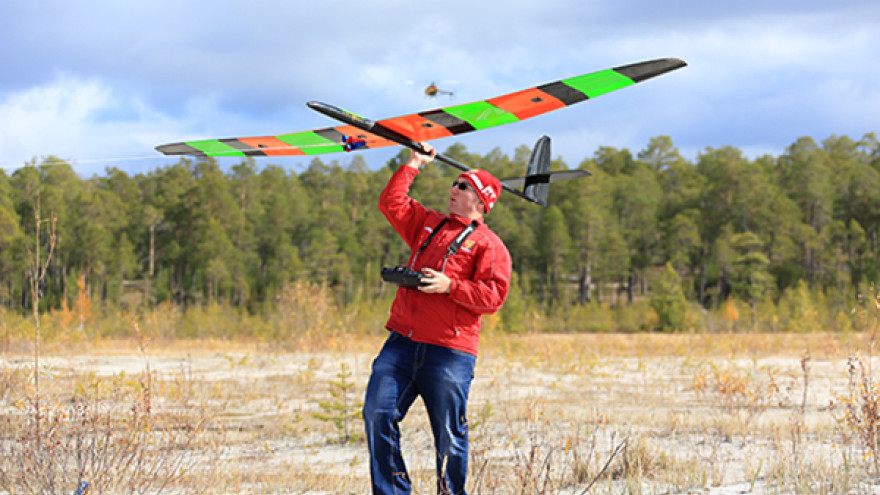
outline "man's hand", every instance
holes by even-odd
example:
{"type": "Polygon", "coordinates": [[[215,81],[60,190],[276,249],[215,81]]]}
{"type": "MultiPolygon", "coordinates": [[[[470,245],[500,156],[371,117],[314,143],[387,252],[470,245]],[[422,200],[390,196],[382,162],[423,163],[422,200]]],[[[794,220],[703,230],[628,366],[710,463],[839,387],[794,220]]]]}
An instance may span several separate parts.
{"type": "Polygon", "coordinates": [[[428,143],[421,143],[422,147],[429,153],[423,154],[411,149],[411,156],[406,165],[413,168],[418,169],[434,160],[437,151],[428,143]]]}
{"type": "Polygon", "coordinates": [[[428,268],[424,268],[422,272],[426,275],[422,277],[422,282],[427,282],[427,285],[423,285],[417,288],[419,290],[426,293],[449,293],[451,288],[451,281],[444,273],[428,268]]]}

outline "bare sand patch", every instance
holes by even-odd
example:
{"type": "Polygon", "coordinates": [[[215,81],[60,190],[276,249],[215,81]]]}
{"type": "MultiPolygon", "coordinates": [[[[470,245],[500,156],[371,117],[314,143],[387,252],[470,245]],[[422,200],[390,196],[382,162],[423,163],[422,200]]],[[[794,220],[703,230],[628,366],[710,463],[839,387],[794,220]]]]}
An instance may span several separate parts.
{"type": "MultiPolygon", "coordinates": [[[[848,358],[859,355],[870,365],[869,347],[860,336],[808,335],[649,335],[485,336],[472,389],[469,416],[471,431],[471,493],[583,493],[587,488],[602,493],[811,493],[874,492],[878,472],[859,432],[846,421],[842,400],[852,395],[852,363],[848,358]]],[[[124,376],[142,385],[148,375],[156,411],[202,407],[210,419],[204,426],[221,433],[209,469],[194,466],[188,476],[209,493],[368,493],[368,469],[359,411],[372,360],[384,336],[355,337],[330,349],[285,350],[266,345],[201,345],[189,342],[140,351],[117,346],[76,353],[54,352],[42,359],[43,394],[61,399],[77,393],[103,394],[108,382],[125,383],[124,376]],[[317,417],[353,413],[340,423],[317,417]]],[[[433,493],[434,450],[424,410],[418,401],[403,423],[404,451],[417,493],[433,493]]],[[[28,414],[26,384],[9,379],[0,406],[4,414],[28,414]]],[[[4,355],[0,370],[33,369],[28,355],[4,355]]]]}

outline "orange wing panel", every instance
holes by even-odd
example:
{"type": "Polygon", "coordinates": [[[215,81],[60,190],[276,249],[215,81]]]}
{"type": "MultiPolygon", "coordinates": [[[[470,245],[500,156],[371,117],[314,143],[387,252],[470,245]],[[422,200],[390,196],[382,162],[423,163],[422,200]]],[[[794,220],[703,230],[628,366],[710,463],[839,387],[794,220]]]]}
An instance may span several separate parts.
{"type": "Polygon", "coordinates": [[[264,137],[240,138],[237,140],[263,152],[269,156],[302,156],[306,154],[299,148],[291,145],[271,136],[264,137]]]}
{"type": "Polygon", "coordinates": [[[494,98],[487,100],[487,102],[501,109],[512,113],[521,120],[525,119],[566,106],[564,102],[536,88],[531,88],[525,90],[494,98]]]}
{"type": "Polygon", "coordinates": [[[378,121],[378,123],[403,135],[408,137],[414,141],[421,142],[439,138],[448,137],[453,135],[448,129],[425,118],[418,114],[412,114],[378,121]]]}

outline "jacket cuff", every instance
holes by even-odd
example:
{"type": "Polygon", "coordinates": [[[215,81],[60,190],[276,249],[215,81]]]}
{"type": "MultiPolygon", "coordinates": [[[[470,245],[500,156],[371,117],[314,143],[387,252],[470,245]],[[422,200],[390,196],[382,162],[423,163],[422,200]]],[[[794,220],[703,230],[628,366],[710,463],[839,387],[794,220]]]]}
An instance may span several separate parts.
{"type": "Polygon", "coordinates": [[[404,163],[399,166],[399,170],[407,170],[415,172],[416,174],[420,174],[421,170],[420,168],[411,167],[406,163],[404,163]]]}

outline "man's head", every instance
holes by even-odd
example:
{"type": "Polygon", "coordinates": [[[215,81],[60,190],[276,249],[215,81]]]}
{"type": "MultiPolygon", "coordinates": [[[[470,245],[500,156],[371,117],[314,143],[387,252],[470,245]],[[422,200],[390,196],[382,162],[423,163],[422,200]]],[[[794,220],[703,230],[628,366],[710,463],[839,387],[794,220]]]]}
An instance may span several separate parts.
{"type": "Polygon", "coordinates": [[[450,199],[450,212],[473,219],[474,215],[481,216],[488,213],[494,206],[501,192],[501,183],[486,170],[474,169],[461,174],[453,184],[450,199]]]}

